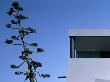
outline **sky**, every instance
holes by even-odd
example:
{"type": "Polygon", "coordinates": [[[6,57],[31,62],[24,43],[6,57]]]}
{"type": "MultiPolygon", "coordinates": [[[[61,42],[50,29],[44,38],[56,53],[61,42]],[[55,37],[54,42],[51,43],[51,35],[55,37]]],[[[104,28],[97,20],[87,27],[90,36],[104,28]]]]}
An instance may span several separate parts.
{"type": "MultiPolygon", "coordinates": [[[[47,79],[39,78],[38,76],[38,82],[66,82],[66,79],[59,79],[57,78],[58,76],[67,75],[68,66],[69,54],[69,37],[68,33],[69,29],[78,28],[105,28],[109,29],[110,27],[110,0],[26,0],[17,0],[24,9],[23,14],[29,17],[29,21],[24,21],[23,25],[26,26],[32,26],[36,28],[37,30],[37,34],[35,35],[30,36],[28,40],[31,41],[33,40],[38,42],[39,46],[46,50],[45,51],[45,52],[41,54],[33,54],[33,58],[42,62],[43,63],[43,67],[38,69],[41,73],[50,73],[51,77],[47,79]]],[[[12,2],[11,0],[0,0],[0,20],[1,18],[0,25],[0,58],[1,56],[0,63],[0,82],[23,82],[24,80],[23,76],[15,76],[14,74],[15,70],[10,69],[10,64],[19,64],[21,61],[18,57],[22,48],[8,45],[7,45],[3,42],[12,35],[17,33],[16,31],[12,31],[8,29],[5,28],[5,24],[9,23],[10,19],[12,19],[6,13],[10,6],[12,2]]],[[[21,70],[25,68],[25,66],[24,65],[21,69],[21,70]]]]}

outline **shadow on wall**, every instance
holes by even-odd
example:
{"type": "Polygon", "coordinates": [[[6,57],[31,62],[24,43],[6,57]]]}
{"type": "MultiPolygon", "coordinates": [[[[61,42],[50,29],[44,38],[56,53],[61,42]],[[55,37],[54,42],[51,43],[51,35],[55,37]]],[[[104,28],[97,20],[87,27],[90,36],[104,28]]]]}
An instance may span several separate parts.
{"type": "Polygon", "coordinates": [[[95,79],[95,82],[110,82],[110,80],[99,79],[95,79]]]}

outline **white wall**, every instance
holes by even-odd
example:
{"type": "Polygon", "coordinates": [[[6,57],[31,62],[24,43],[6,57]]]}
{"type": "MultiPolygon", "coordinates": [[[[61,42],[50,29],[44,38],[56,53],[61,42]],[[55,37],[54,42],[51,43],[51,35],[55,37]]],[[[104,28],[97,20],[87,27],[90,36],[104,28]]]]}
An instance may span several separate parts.
{"type": "Polygon", "coordinates": [[[108,58],[72,58],[70,59],[69,60],[69,65],[67,78],[67,82],[109,82],[110,78],[110,59],[108,58]],[[100,79],[100,81],[97,81],[97,79],[100,79]]]}
{"type": "Polygon", "coordinates": [[[79,29],[75,28],[77,29],[70,29],[69,32],[69,36],[110,36],[110,29],[79,29]]]}

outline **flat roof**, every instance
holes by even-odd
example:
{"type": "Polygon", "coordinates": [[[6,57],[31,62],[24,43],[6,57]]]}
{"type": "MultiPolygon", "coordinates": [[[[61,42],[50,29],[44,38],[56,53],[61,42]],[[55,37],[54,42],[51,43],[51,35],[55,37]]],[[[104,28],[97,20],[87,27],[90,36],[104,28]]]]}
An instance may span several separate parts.
{"type": "Polygon", "coordinates": [[[80,29],[74,28],[76,29],[70,29],[69,32],[69,36],[110,36],[110,29],[80,29]]]}

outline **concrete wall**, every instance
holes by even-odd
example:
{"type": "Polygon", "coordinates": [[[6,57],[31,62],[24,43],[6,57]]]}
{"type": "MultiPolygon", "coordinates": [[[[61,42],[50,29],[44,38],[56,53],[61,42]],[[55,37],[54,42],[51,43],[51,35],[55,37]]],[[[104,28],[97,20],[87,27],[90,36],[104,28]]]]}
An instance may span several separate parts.
{"type": "Polygon", "coordinates": [[[67,82],[110,82],[110,59],[108,58],[73,58],[69,59],[69,65],[67,78],[67,82]]]}

